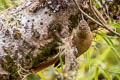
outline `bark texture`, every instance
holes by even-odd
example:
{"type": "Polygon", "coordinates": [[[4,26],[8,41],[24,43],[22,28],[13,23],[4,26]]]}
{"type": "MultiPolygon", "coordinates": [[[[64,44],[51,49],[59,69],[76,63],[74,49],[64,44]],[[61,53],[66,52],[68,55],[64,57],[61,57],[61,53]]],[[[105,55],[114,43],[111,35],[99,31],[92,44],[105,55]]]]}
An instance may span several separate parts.
{"type": "MultiPolygon", "coordinates": [[[[35,8],[34,7],[33,2],[27,1],[25,3],[19,6],[14,9],[3,12],[0,17],[0,79],[5,80],[20,80],[23,76],[24,75],[29,73],[31,68],[34,67],[35,67],[40,63],[48,60],[56,55],[58,51],[57,47],[59,46],[57,42],[61,42],[61,39],[68,37],[69,37],[74,26],[75,27],[76,27],[79,21],[78,19],[79,19],[78,11],[75,6],[72,2],[67,2],[66,6],[62,6],[63,2],[61,5],[62,7],[58,10],[49,8],[51,7],[45,6],[42,7],[36,11],[30,12],[30,10],[35,8]],[[71,21],[74,19],[75,22],[71,21]],[[31,7],[32,4],[32,8],[31,7]]],[[[56,6],[59,4],[54,3],[54,6],[56,6]]]]}

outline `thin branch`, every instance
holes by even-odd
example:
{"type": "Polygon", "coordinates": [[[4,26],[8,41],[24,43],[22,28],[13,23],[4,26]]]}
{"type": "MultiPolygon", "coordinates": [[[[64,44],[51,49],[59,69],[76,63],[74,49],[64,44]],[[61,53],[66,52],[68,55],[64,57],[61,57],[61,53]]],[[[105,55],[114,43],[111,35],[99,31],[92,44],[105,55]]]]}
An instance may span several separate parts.
{"type": "Polygon", "coordinates": [[[94,10],[93,6],[92,5],[92,1],[90,0],[90,7],[93,12],[93,13],[97,19],[98,19],[101,24],[104,23],[102,21],[94,10]]]}
{"type": "Polygon", "coordinates": [[[95,12],[102,22],[100,23],[107,24],[106,20],[105,20],[101,14],[94,5],[93,8],[94,13],[95,12]]]}
{"type": "Polygon", "coordinates": [[[101,26],[103,25],[101,23],[97,21],[93,18],[84,12],[79,6],[75,0],[73,0],[76,6],[78,7],[79,11],[90,19],[101,26]]]}
{"type": "Polygon", "coordinates": [[[99,21],[101,24],[104,23],[106,24],[106,22],[104,18],[102,16],[98,10],[97,11],[95,7],[93,7],[93,4],[91,0],[90,1],[90,7],[93,12],[95,16],[99,21]],[[99,16],[98,17],[98,15],[99,15],[99,16]]]}
{"type": "MultiPolygon", "coordinates": [[[[73,0],[73,1],[81,13],[83,14],[96,23],[102,27],[106,29],[112,33],[118,36],[119,38],[120,36],[120,34],[108,28],[110,26],[104,23],[101,23],[90,16],[81,9],[76,1],[77,0],[73,0]]],[[[96,17],[97,17],[97,16],[96,15],[96,17]]],[[[99,15],[99,17],[100,17],[100,16],[99,15]]]]}
{"type": "MultiPolygon", "coordinates": [[[[102,16],[95,6],[93,6],[93,12],[95,12],[98,15],[95,15],[97,18],[100,19],[102,25],[103,25],[102,27],[115,34],[115,35],[117,35],[118,37],[120,37],[120,34],[112,30],[109,27],[111,26],[107,24],[103,16],[102,16]],[[99,16],[97,17],[97,16],[99,16]],[[99,17],[99,18],[98,17],[99,17]]],[[[91,1],[91,0],[90,0],[91,1]]],[[[92,6],[92,5],[91,6],[92,6]]]]}

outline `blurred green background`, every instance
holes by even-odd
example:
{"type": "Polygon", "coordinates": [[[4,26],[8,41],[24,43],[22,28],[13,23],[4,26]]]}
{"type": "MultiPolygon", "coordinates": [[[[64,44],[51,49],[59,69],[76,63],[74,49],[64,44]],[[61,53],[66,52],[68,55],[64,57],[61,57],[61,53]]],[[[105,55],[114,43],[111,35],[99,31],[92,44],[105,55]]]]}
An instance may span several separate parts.
{"type": "Polygon", "coordinates": [[[12,6],[12,8],[25,1],[26,0],[0,0],[0,11],[4,10],[8,8],[11,8],[12,6]]]}
{"type": "MultiPolygon", "coordinates": [[[[93,32],[94,36],[92,44],[89,50],[84,54],[78,58],[79,66],[78,71],[76,76],[74,76],[72,80],[120,80],[120,38],[114,35],[110,36],[105,34],[102,30],[98,30],[96,34],[96,31],[93,32]]],[[[61,80],[60,77],[62,74],[62,72],[60,68],[55,68],[52,66],[42,71],[37,73],[38,74],[31,74],[24,80],[61,80]]],[[[0,0],[0,11],[3,11],[9,8],[14,7],[21,3],[25,1],[26,0],[0,0]]],[[[117,31],[120,27],[120,24],[115,25],[114,23],[112,24],[111,22],[111,25],[114,25],[117,31]]],[[[73,74],[75,73],[73,70],[73,74]]],[[[98,2],[100,1],[98,0],[97,0],[98,2]]],[[[98,4],[97,7],[99,7],[98,4]]]]}

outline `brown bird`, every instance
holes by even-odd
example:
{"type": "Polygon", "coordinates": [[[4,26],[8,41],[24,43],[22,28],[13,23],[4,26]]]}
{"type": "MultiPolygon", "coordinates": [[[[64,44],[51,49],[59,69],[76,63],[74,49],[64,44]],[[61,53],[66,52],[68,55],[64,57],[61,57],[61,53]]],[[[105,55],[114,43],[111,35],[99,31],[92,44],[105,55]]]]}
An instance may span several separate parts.
{"type": "MultiPolygon", "coordinates": [[[[71,41],[72,41],[73,45],[75,45],[77,49],[78,53],[74,55],[77,57],[78,57],[86,51],[87,51],[91,44],[92,40],[92,33],[89,27],[87,22],[85,20],[81,20],[76,29],[75,34],[74,32],[73,37],[71,41]]],[[[44,63],[38,64],[40,65],[32,70],[35,72],[37,72],[44,69],[49,66],[57,62],[59,62],[59,55],[56,55],[56,56],[52,58],[47,61],[43,62],[44,63]]],[[[63,60],[64,58],[64,53],[63,55],[63,60]]]]}
{"type": "Polygon", "coordinates": [[[83,53],[86,51],[87,51],[91,44],[92,40],[92,33],[89,27],[87,22],[85,20],[81,20],[78,26],[77,25],[77,30],[74,36],[72,42],[73,40],[73,43],[76,47],[78,51],[78,54],[77,52],[76,57],[78,57],[83,53]]]}

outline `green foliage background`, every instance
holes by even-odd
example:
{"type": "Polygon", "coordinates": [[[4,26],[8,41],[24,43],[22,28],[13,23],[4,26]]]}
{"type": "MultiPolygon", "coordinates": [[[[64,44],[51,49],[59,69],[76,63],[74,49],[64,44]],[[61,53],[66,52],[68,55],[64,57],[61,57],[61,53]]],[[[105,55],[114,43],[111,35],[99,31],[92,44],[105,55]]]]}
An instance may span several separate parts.
{"type": "Polygon", "coordinates": [[[4,10],[8,8],[14,7],[21,3],[25,1],[26,0],[0,0],[0,11],[4,10]]]}
{"type": "MultiPolygon", "coordinates": [[[[96,32],[93,32],[94,36],[93,40],[92,45],[88,51],[84,54],[78,58],[79,65],[78,72],[78,73],[75,79],[73,80],[120,80],[120,38],[119,38],[116,36],[115,35],[111,36],[106,35],[102,30],[100,30],[96,32]]],[[[54,69],[53,67],[49,67],[43,71],[36,73],[40,76],[35,75],[37,74],[32,74],[27,77],[26,80],[39,80],[40,77],[43,80],[54,80],[54,79],[59,77],[59,75],[62,75],[62,72],[60,68],[54,69]]],[[[6,9],[10,7],[14,7],[19,4],[23,2],[25,0],[0,0],[0,11],[4,11],[6,9]]],[[[109,24],[112,25],[117,29],[115,30],[119,30],[120,26],[120,24],[115,24],[114,21],[109,24]]],[[[96,5],[99,9],[99,5],[97,4],[99,1],[100,0],[95,0],[97,1],[96,5]]]]}

